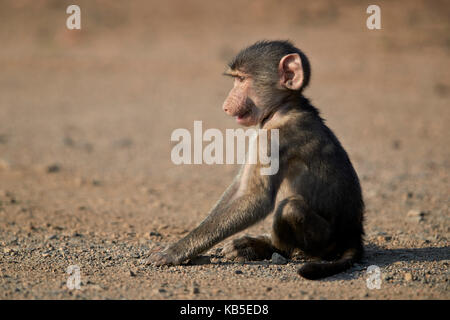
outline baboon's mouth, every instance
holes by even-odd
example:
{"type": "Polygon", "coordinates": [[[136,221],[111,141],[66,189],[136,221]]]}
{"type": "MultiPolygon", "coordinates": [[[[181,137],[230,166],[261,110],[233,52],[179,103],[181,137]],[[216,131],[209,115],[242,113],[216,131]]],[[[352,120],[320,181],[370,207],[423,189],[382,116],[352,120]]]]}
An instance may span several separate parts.
{"type": "Polygon", "coordinates": [[[247,109],[248,110],[245,110],[236,116],[236,118],[238,121],[243,119],[247,117],[249,114],[250,116],[251,110],[247,109]]]}

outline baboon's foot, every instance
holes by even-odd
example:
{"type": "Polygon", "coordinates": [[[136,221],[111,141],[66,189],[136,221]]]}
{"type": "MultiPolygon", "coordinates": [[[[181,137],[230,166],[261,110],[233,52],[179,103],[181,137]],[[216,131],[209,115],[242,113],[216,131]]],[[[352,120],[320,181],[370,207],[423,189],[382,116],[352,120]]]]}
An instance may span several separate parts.
{"type": "Polygon", "coordinates": [[[243,237],[233,240],[226,244],[222,251],[226,259],[239,261],[241,262],[246,261],[252,261],[259,260],[270,259],[272,255],[276,250],[272,245],[269,237],[267,236],[252,237],[248,236],[243,236],[243,237]]]}

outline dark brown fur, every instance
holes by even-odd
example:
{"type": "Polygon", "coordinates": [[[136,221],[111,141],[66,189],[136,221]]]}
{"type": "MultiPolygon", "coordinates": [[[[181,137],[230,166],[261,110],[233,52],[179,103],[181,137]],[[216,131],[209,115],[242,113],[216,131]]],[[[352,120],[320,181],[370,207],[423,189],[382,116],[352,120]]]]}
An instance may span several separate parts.
{"type": "MultiPolygon", "coordinates": [[[[177,264],[206,250],[228,237],[254,224],[273,212],[274,216],[271,236],[250,237],[246,236],[235,240],[225,246],[222,252],[230,259],[248,260],[267,259],[276,251],[290,257],[297,248],[309,256],[331,261],[306,263],[298,272],[307,279],[318,279],[344,271],[363,255],[363,215],[364,207],[359,180],[347,154],[334,134],[325,124],[318,111],[302,94],[310,78],[310,67],[307,58],[301,51],[285,41],[263,41],[243,50],[230,64],[230,74],[235,78],[237,71],[252,77],[251,86],[259,99],[257,104],[246,102],[238,108],[251,108],[260,127],[268,130],[279,129],[280,170],[275,174],[266,176],[260,174],[261,164],[245,164],[238,175],[205,220],[187,236],[164,251],[153,254],[149,261],[155,264],[177,264]],[[294,53],[292,63],[286,66],[286,79],[279,81],[280,73],[284,72],[281,58],[294,53]],[[301,82],[293,89],[289,89],[295,74],[299,73],[298,56],[301,60],[301,82]]],[[[226,104],[225,111],[232,114],[234,106],[226,104]]]]}

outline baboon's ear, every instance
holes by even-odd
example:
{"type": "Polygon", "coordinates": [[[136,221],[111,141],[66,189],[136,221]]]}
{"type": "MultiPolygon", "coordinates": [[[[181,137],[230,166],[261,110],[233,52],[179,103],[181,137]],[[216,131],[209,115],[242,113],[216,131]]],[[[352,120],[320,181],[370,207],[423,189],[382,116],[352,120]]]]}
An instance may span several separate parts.
{"type": "Polygon", "coordinates": [[[302,86],[304,78],[301,58],[298,53],[294,53],[286,55],[282,58],[279,63],[279,68],[280,84],[281,86],[291,90],[299,90],[302,86]]]}

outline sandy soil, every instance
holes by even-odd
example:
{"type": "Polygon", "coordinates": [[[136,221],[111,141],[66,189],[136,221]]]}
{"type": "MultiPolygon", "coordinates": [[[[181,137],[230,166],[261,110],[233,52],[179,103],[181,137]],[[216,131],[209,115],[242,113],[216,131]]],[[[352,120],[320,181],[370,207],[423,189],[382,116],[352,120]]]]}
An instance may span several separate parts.
{"type": "MultiPolygon", "coordinates": [[[[449,299],[449,198],[450,138],[448,133],[450,84],[449,63],[450,38],[448,1],[378,1],[382,11],[382,30],[370,31],[365,26],[367,4],[356,1],[273,2],[266,1],[186,2],[134,2],[130,4],[106,4],[102,1],[76,1],[82,9],[82,31],[68,31],[65,27],[65,1],[10,1],[0,1],[0,264],[0,299],[424,299],[449,299]],[[221,111],[221,104],[232,83],[221,75],[227,61],[242,47],[260,39],[291,39],[310,56],[314,75],[307,93],[346,148],[361,179],[366,205],[366,257],[349,271],[318,282],[301,279],[295,272],[304,261],[296,258],[281,266],[268,261],[241,264],[223,260],[217,250],[222,244],[205,253],[204,263],[160,268],[144,265],[151,248],[178,240],[202,220],[236,173],[238,165],[174,165],[170,159],[172,130],[185,127],[192,132],[194,120],[203,120],[203,128],[235,128],[239,127],[221,111]],[[81,272],[81,290],[67,289],[67,267],[78,264],[81,272]],[[366,284],[368,266],[377,264],[381,272],[381,288],[370,290],[366,284]]],[[[245,232],[251,235],[269,231],[271,216],[245,232]]]]}

